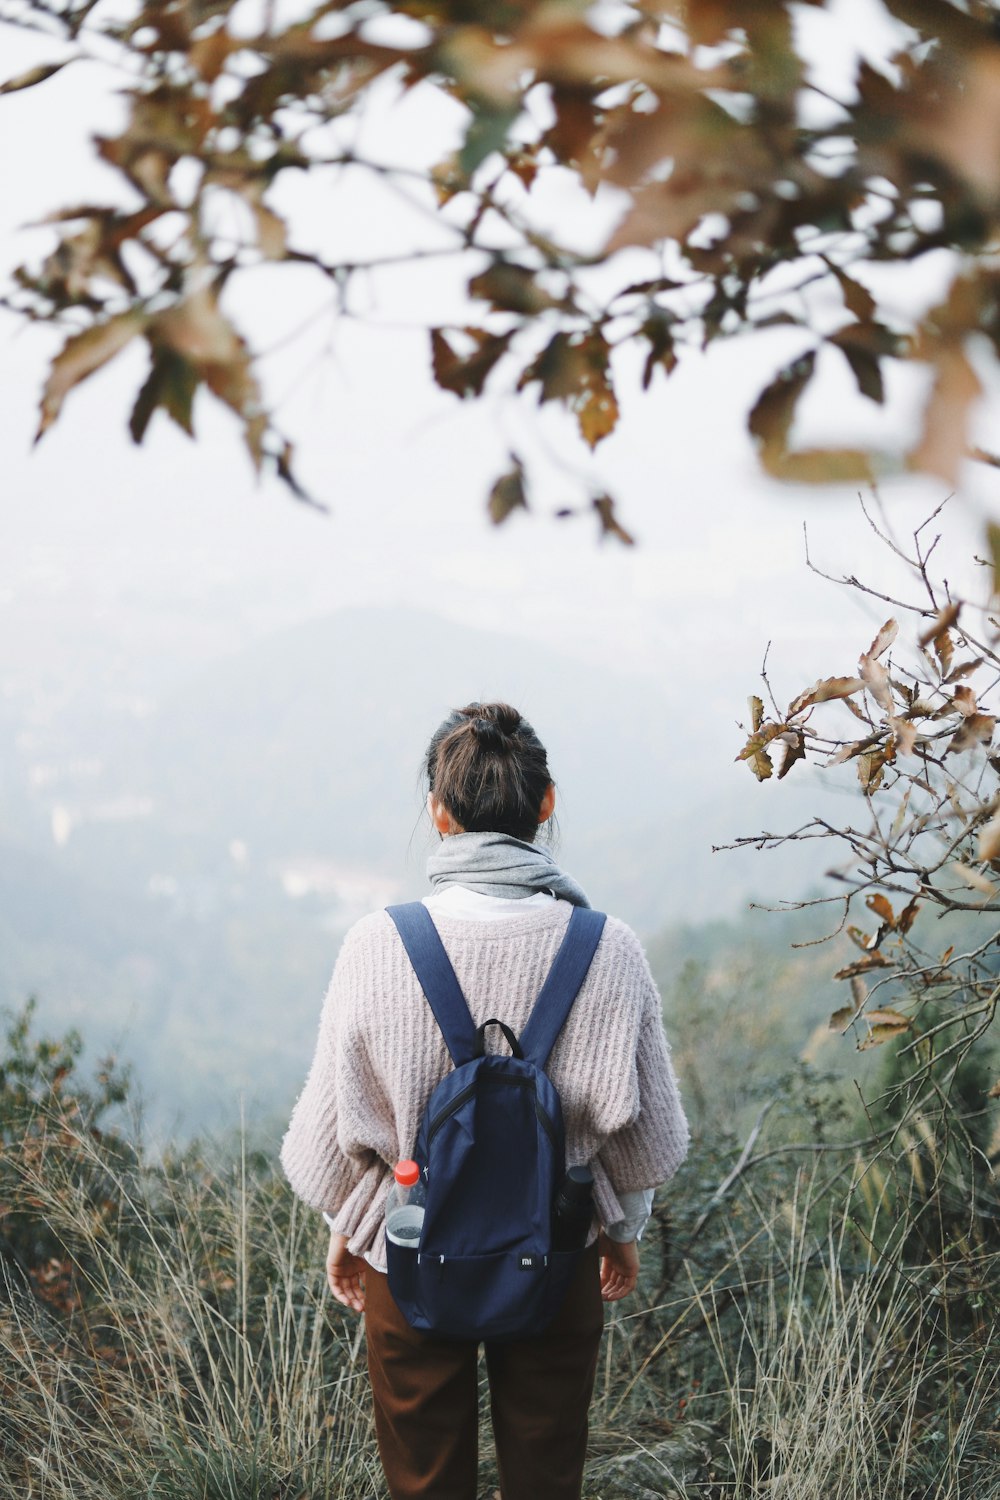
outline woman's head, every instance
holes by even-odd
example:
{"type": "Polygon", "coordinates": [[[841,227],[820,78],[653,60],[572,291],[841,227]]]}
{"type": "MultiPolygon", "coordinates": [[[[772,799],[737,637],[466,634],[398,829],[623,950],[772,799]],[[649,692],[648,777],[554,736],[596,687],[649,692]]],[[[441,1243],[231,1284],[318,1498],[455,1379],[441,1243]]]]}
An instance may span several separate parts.
{"type": "Polygon", "coordinates": [[[431,813],[440,831],[501,832],[528,842],[533,841],[539,824],[549,817],[555,800],[545,750],[530,724],[512,707],[504,703],[472,704],[450,713],[431,739],[425,762],[431,813]]]}

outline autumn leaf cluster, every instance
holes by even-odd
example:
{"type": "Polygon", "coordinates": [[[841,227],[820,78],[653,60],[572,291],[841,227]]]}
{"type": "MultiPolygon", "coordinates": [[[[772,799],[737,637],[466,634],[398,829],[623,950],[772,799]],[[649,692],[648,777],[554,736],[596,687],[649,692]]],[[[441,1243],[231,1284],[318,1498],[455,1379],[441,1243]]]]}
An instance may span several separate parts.
{"type": "MultiPolygon", "coordinates": [[[[995,745],[1000,677],[1000,624],[997,619],[999,530],[990,527],[991,556],[979,559],[986,603],[962,599],[932,573],[932,559],[942,534],[928,532],[926,520],[904,544],[889,527],[884,515],[863,507],[874,537],[908,571],[914,588],[896,600],[898,614],[886,620],[858,656],[857,672],[823,676],[779,706],[766,666],[763,675],[767,697],[751,696],[746,738],[736,756],[761,783],[810,767],[841,789],[852,766],[854,798],[844,819],[821,811],[789,834],[760,834],[736,842],[761,849],[808,837],[827,855],[823,895],[796,904],[829,906],[840,915],[828,938],[851,944],[851,956],[834,967],[834,978],[849,985],[851,999],[830,1015],[832,1029],[853,1034],[859,1049],[895,1041],[923,1068],[961,1057],[989,1036],[1000,994],[996,979],[1000,898],[1000,754],[995,745]]],[[[884,590],[852,575],[840,579],[823,574],[827,580],[881,605],[884,590]]]]}
{"type": "MultiPolygon", "coordinates": [[[[463,327],[429,327],[431,368],[438,385],[462,400],[518,391],[566,408],[590,449],[614,432],[624,396],[616,351],[626,345],[641,354],[641,385],[668,379],[687,350],[781,325],[802,332],[800,352],[758,391],[748,422],[765,470],[793,480],[868,479],[873,471],[912,466],[954,481],[968,448],[968,416],[982,385],[969,340],[994,355],[1000,344],[1000,277],[992,254],[1000,213],[1000,45],[994,8],[980,0],[885,0],[897,42],[877,65],[861,58],[834,93],[815,84],[805,15],[833,25],[826,5],[754,0],[641,0],[594,8],[580,0],[333,0],[302,9],[295,21],[263,8],[255,31],[230,0],[151,0],[123,10],[40,0],[4,0],[0,20],[51,35],[54,59],[4,83],[2,92],[59,87],[57,73],[94,55],[112,56],[130,80],[124,129],[93,144],[121,182],[117,202],[55,205],[50,254],[19,271],[5,302],[31,318],[60,323],[68,334],[43,391],[40,434],[57,420],[68,393],[136,341],[145,344],[149,369],[127,420],[138,443],[158,410],[191,432],[196,393],[203,389],[237,415],[254,466],[271,465],[295,488],[290,445],[276,425],[246,327],[238,328],[227,305],[229,286],[261,263],[312,268],[342,311],[366,266],[301,247],[278,205],[278,186],[291,174],[310,173],[337,213],[337,168],[404,182],[449,239],[429,253],[439,255],[471,307],[463,327]],[[889,367],[914,360],[932,371],[931,392],[916,442],[805,450],[794,441],[795,412],[823,362],[842,360],[863,399],[882,405],[889,367]],[[458,108],[455,150],[422,171],[364,157],[345,128],[385,88],[434,91],[458,108]],[[553,232],[540,208],[553,174],[568,174],[587,193],[618,204],[611,226],[586,248],[553,232]],[[941,304],[917,316],[874,290],[870,268],[905,265],[942,250],[952,253],[950,287],[941,304]],[[646,252],[649,273],[636,281],[634,253],[646,252]]],[[[530,503],[530,477],[515,453],[507,483],[490,501],[495,521],[530,503]]],[[[618,530],[610,496],[590,495],[605,530],[618,530]]],[[[405,264],[410,252],[387,245],[385,262],[405,264]]]]}

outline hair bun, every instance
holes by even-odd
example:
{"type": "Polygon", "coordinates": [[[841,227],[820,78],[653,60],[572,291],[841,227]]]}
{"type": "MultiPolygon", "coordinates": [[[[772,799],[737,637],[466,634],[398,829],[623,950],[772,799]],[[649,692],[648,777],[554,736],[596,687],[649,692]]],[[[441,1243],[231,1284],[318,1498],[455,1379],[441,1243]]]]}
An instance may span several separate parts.
{"type": "Polygon", "coordinates": [[[551,781],[545,750],[529,722],[508,703],[475,701],[451,712],[433,736],[424,759],[428,787],[462,830],[469,832],[497,832],[530,843],[538,833],[540,808],[551,781]]]}
{"type": "Polygon", "coordinates": [[[508,754],[513,748],[512,734],[493,719],[480,716],[471,719],[471,730],[479,746],[485,750],[508,754]]]}

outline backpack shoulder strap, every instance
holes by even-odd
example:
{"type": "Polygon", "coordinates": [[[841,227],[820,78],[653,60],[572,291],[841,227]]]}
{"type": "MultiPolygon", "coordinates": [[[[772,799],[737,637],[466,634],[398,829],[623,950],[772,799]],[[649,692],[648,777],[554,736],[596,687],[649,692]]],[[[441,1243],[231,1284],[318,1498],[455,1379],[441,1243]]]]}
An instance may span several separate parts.
{"type": "Polygon", "coordinates": [[[476,1056],[477,1040],[475,1025],[456,975],[429,912],[422,902],[413,902],[385,908],[396,927],[425,996],[441,1031],[455,1066],[460,1066],[476,1056]]]}
{"type": "Polygon", "coordinates": [[[606,915],[588,908],[574,907],[565,935],[520,1039],[525,1058],[539,1068],[544,1069],[554,1045],[585,979],[605,925],[606,915]]]}

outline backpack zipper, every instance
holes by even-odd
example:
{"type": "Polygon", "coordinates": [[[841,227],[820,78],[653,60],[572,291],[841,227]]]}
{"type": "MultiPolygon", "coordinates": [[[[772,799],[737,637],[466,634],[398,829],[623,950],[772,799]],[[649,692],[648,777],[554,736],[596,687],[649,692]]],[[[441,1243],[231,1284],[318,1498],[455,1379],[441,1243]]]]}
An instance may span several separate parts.
{"type": "Polygon", "coordinates": [[[535,1105],[535,1112],[537,1118],[542,1125],[554,1150],[558,1150],[558,1143],[554,1124],[543,1108],[536,1094],[535,1105]]]}
{"type": "Polygon", "coordinates": [[[431,1121],[428,1133],[428,1151],[436,1134],[443,1124],[465,1103],[476,1093],[476,1083],[471,1083],[458,1093],[442,1111],[431,1121]]]}
{"type": "MultiPolygon", "coordinates": [[[[478,1082],[473,1082],[460,1091],[440,1113],[431,1121],[428,1133],[427,1144],[428,1151],[438,1131],[476,1092],[478,1082]]],[[[553,1147],[557,1148],[558,1144],[554,1125],[535,1094],[535,1112],[553,1147]]],[[[503,1079],[504,1085],[535,1089],[530,1079],[508,1078],[503,1079]]]]}

